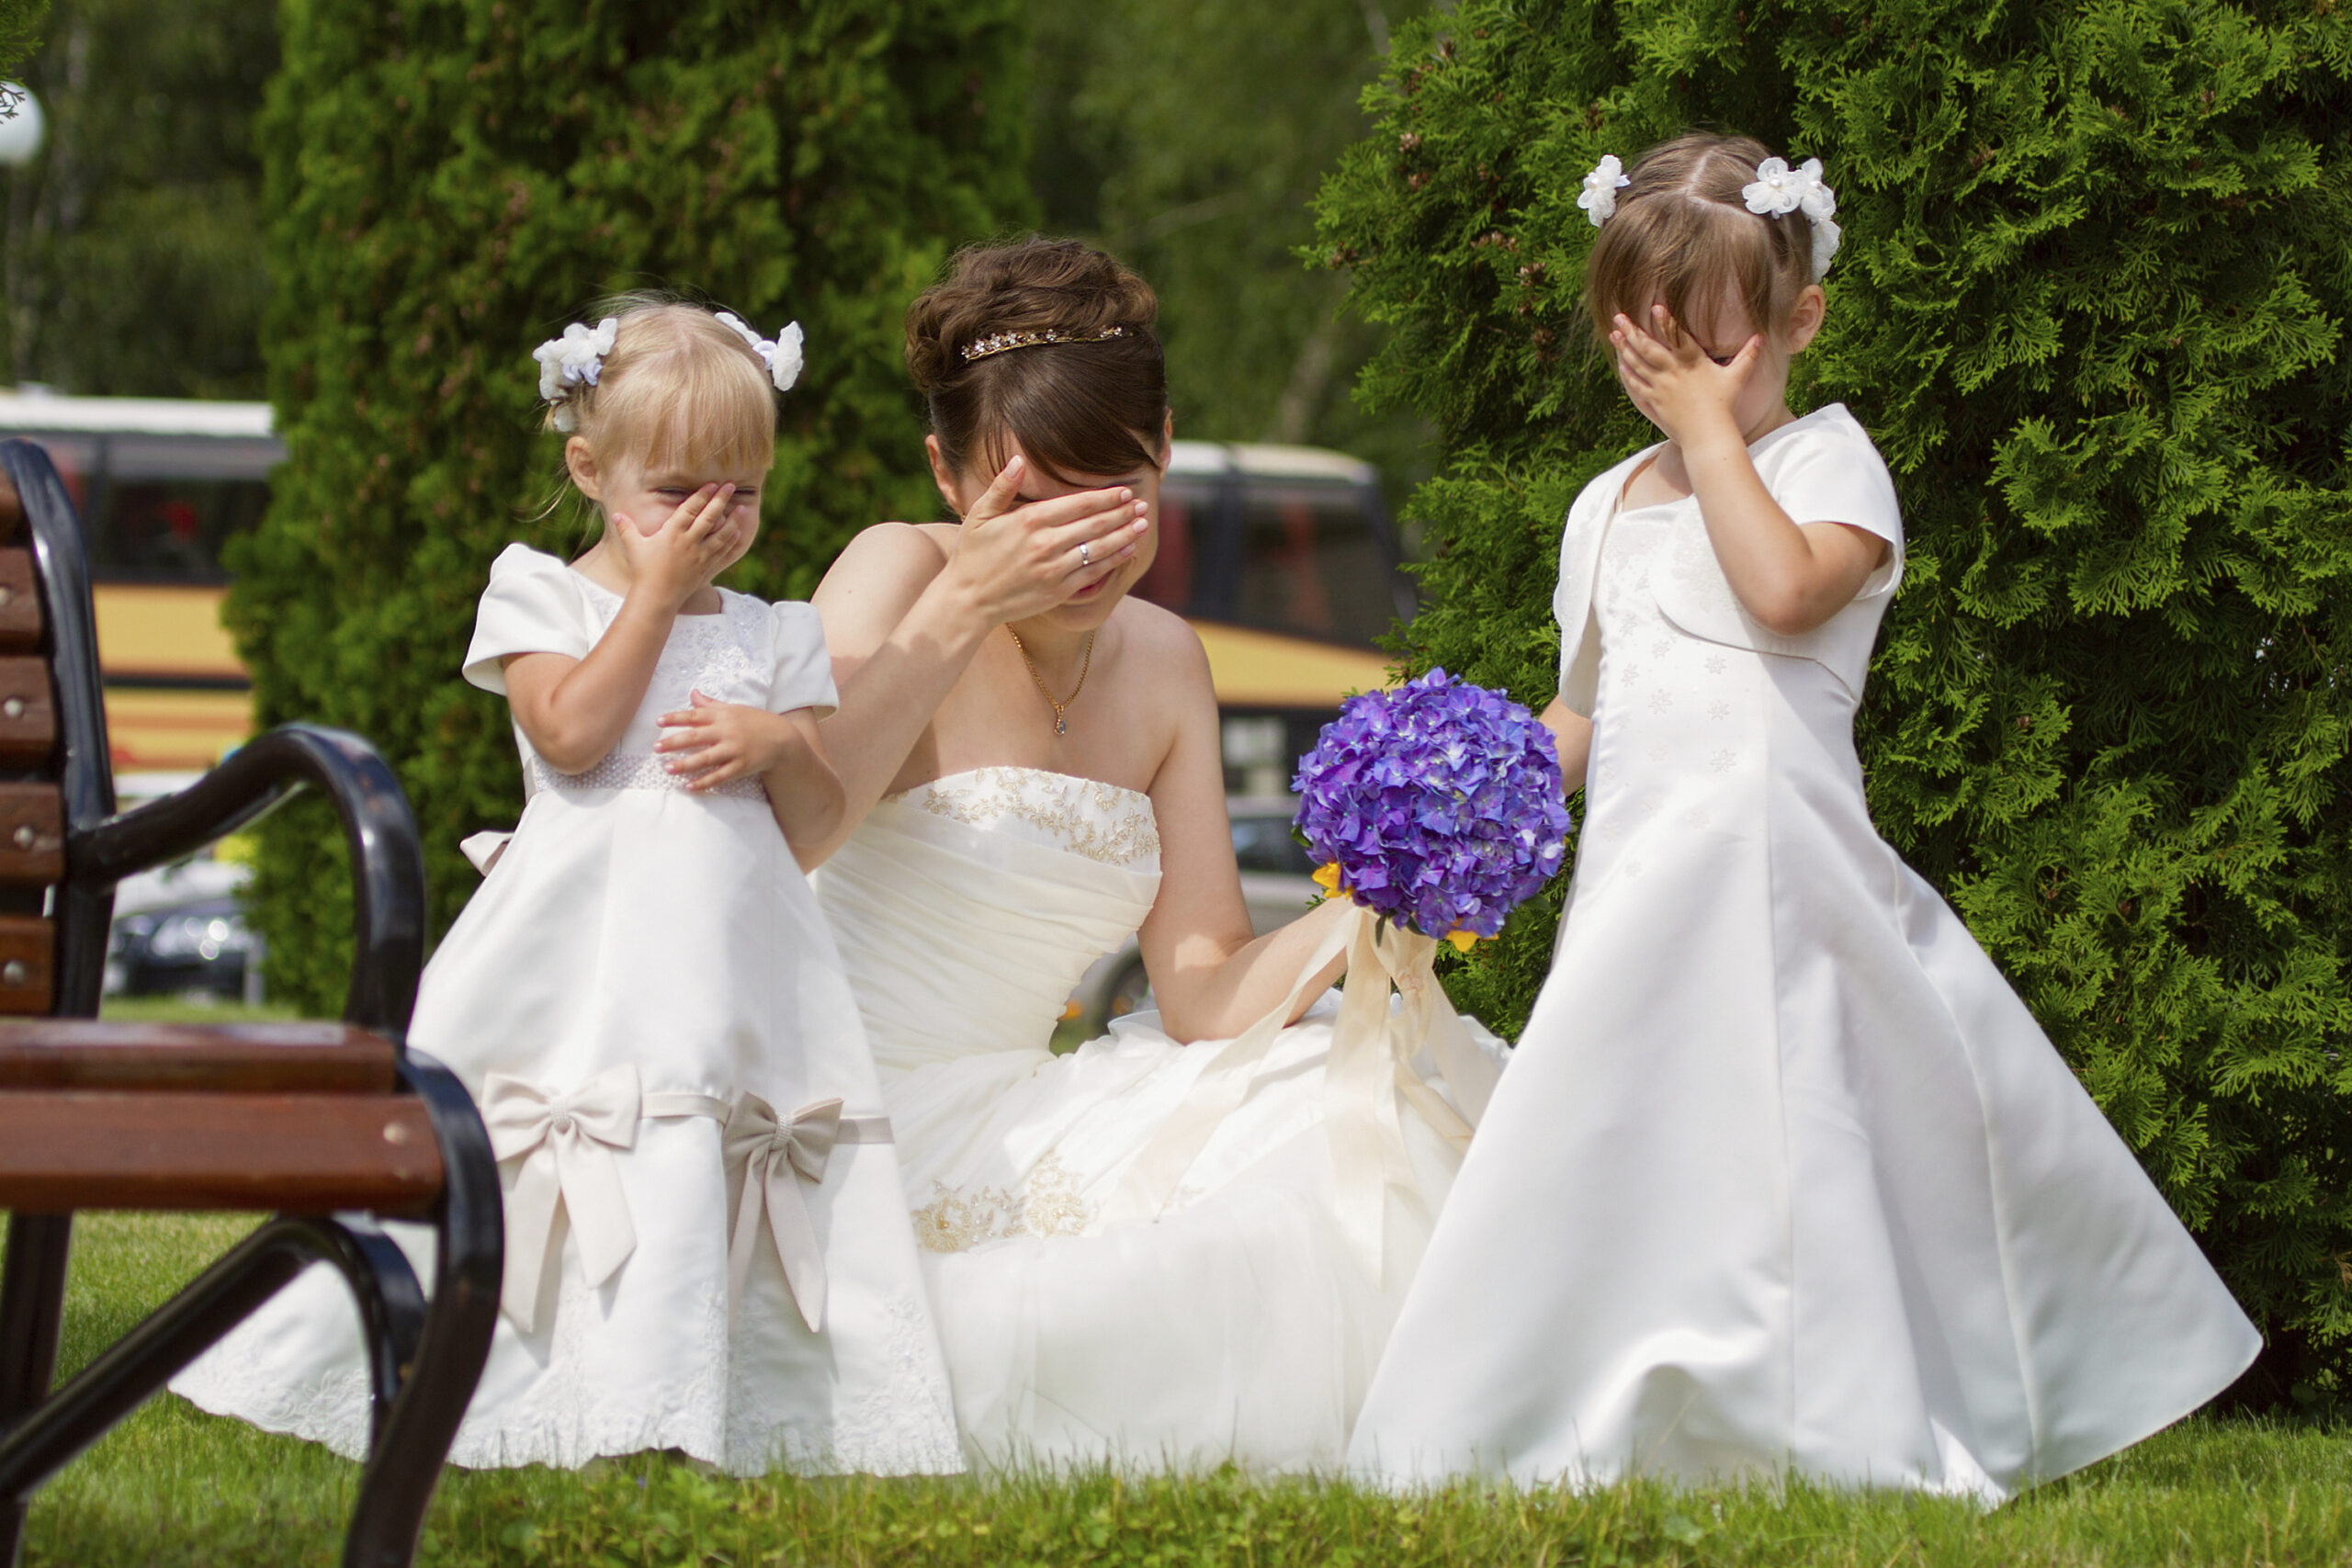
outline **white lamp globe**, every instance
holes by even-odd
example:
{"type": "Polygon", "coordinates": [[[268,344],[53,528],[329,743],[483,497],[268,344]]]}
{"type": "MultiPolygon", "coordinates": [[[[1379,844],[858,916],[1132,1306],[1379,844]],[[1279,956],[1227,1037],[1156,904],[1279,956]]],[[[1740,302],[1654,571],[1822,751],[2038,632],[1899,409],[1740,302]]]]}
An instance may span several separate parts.
{"type": "Polygon", "coordinates": [[[17,103],[13,115],[0,120],[0,166],[17,167],[28,164],[38,154],[43,141],[45,127],[43,114],[37,100],[29,91],[17,85],[7,84],[8,96],[17,103]]]}

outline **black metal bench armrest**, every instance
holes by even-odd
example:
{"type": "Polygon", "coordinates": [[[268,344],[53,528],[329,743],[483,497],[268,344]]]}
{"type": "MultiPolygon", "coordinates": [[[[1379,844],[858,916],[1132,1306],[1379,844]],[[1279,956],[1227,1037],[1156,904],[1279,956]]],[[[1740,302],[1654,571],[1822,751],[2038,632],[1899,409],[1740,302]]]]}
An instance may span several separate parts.
{"type": "Polygon", "coordinates": [[[344,825],[350,850],[355,893],[356,942],[345,1019],[399,1042],[405,1036],[424,953],[424,887],[422,853],[411,811],[395,775],[372,746],[356,734],[300,723],[279,727],[249,741],[187,789],[67,834],[68,880],[85,886],[110,886],[125,876],[184,856],[254,821],[307,784],[329,795],[344,825]]]}

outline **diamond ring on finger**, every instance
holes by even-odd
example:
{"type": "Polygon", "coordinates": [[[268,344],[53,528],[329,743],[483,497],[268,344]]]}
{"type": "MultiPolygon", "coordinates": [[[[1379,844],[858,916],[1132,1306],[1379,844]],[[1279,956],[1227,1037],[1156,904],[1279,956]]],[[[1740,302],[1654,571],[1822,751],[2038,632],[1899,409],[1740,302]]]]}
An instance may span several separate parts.
{"type": "Polygon", "coordinates": [[[1091,545],[1082,541],[1079,547],[1082,570],[1090,570],[1091,565],[1091,545]]]}

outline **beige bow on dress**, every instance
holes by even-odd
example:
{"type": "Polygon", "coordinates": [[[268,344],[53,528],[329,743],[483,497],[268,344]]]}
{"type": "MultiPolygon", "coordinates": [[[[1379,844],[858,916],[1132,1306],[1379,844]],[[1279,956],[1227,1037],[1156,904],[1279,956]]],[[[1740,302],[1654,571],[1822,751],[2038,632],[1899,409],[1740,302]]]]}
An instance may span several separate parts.
{"type": "Polygon", "coordinates": [[[635,1248],[636,1236],[613,1151],[633,1147],[641,1105],[639,1079],[634,1065],[611,1067],[571,1094],[555,1094],[504,1074],[487,1077],[481,1106],[497,1161],[525,1160],[505,1197],[507,1239],[502,1307],[525,1333],[535,1331],[540,1291],[559,1205],[566,1211],[579,1243],[582,1270],[592,1287],[608,1279],[635,1248]]]}
{"type": "Polygon", "coordinates": [[[887,1117],[843,1117],[839,1098],[812,1102],[781,1121],[768,1101],[743,1094],[729,1111],[723,1135],[727,1160],[745,1163],[741,1194],[729,1258],[732,1300],[741,1298],[764,1214],[793,1300],[810,1332],[823,1328],[828,1284],[823,1256],[800,1184],[820,1185],[836,1145],[888,1143],[893,1139],[887,1117]]]}
{"type": "Polygon", "coordinates": [[[525,1334],[537,1331],[539,1300],[560,1207],[579,1242],[582,1272],[592,1288],[605,1283],[636,1249],[636,1233],[614,1151],[634,1148],[640,1118],[703,1116],[720,1121],[728,1114],[727,1103],[708,1095],[678,1091],[642,1092],[639,1070],[632,1063],[608,1068],[571,1093],[557,1094],[505,1074],[486,1077],[480,1106],[498,1162],[523,1159],[504,1200],[506,1243],[501,1307],[525,1334]]]}

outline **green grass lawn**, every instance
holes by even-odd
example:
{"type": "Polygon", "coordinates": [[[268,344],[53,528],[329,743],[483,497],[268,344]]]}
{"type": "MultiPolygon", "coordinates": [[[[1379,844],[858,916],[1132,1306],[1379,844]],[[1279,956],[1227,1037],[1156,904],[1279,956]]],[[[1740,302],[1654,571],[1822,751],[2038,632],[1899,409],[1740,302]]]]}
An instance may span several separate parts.
{"type": "MultiPolygon", "coordinates": [[[[1886,1495],[1845,1496],[1803,1488],[1691,1494],[1634,1486],[1585,1496],[1468,1487],[1400,1500],[1318,1481],[1094,1476],[908,1482],[712,1479],[685,1466],[639,1458],[584,1473],[451,1472],[435,1505],[420,1560],[434,1564],[903,1564],[1101,1563],[1302,1568],[1323,1564],[1942,1564],[2352,1563],[2352,1442],[2343,1431],[2200,1419],[1986,1517],[1961,1505],[1886,1495]]],[[[261,1434],[164,1396],[149,1404],[49,1485],[33,1506],[27,1560],[33,1564],[286,1565],[334,1563],[356,1469],[307,1444],[261,1434]]],[[[252,1222],[237,1218],[96,1215],[80,1221],[62,1360],[77,1367],[232,1242],[252,1222]]]]}

